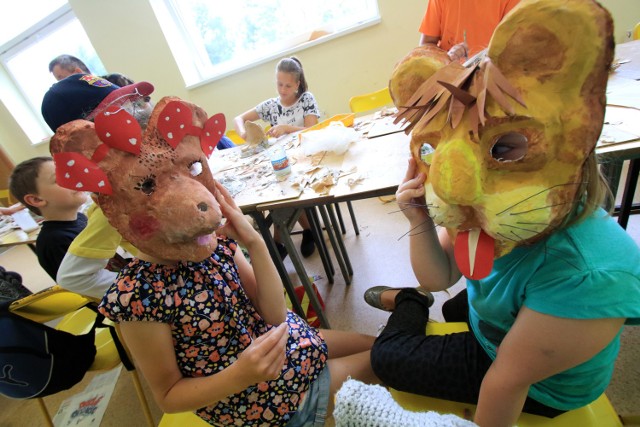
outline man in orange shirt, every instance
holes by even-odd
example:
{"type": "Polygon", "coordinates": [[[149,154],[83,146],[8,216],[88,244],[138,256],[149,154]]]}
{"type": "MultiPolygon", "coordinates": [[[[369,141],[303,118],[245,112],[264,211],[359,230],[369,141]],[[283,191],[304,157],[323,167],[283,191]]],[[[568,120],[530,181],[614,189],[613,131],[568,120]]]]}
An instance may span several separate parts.
{"type": "Polygon", "coordinates": [[[519,0],[429,0],[425,15],[419,29],[421,34],[420,45],[433,44],[448,52],[449,57],[453,61],[472,56],[487,47],[495,28],[507,13],[518,4],[519,0]]]}

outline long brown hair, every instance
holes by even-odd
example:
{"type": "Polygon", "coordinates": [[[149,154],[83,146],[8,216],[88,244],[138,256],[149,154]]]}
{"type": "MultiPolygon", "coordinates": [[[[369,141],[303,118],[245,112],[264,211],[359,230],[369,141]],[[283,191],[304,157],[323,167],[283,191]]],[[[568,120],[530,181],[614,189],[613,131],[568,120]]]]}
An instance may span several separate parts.
{"type": "Polygon", "coordinates": [[[308,90],[308,85],[305,77],[303,68],[301,63],[299,59],[293,56],[288,58],[284,58],[279,61],[276,68],[276,72],[283,72],[293,74],[299,83],[297,94],[297,99],[308,90]]]}

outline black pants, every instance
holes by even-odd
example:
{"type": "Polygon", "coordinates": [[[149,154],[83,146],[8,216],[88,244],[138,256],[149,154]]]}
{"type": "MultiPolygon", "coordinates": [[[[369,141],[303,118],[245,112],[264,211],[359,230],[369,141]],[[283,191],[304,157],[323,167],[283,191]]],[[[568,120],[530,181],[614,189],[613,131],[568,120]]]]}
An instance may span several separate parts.
{"type": "MultiPolygon", "coordinates": [[[[401,391],[453,401],[476,404],[478,400],[481,383],[492,362],[471,331],[440,336],[424,334],[429,315],[428,303],[425,297],[410,289],[401,291],[396,298],[396,306],[384,330],[376,340],[371,352],[372,367],[376,375],[388,386],[401,391]]],[[[467,293],[465,289],[443,305],[443,313],[446,321],[468,321],[467,293]]],[[[548,407],[528,397],[524,407],[524,412],[550,417],[554,417],[564,412],[557,409],[548,407]]]]}

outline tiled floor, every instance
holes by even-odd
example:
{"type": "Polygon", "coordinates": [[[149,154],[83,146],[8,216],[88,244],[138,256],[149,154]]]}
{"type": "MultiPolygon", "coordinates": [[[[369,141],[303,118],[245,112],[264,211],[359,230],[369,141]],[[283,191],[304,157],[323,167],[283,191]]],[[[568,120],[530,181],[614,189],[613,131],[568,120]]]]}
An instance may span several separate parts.
{"type": "MultiPolygon", "coordinates": [[[[318,276],[316,282],[326,303],[326,312],[332,327],[338,329],[355,330],[363,333],[376,334],[379,325],[385,323],[388,314],[371,308],[364,303],[362,294],[369,287],[378,284],[397,286],[415,286],[415,280],[408,261],[408,240],[400,237],[407,231],[406,222],[394,203],[383,204],[378,198],[353,203],[361,233],[356,237],[349,221],[346,217],[347,233],[344,237],[355,272],[350,285],[346,285],[338,271],[333,285],[328,284],[317,253],[305,261],[308,274],[318,276]]],[[[620,415],[640,414],[640,327],[628,328],[624,332],[621,354],[616,366],[614,379],[607,393],[620,415]]],[[[102,423],[102,427],[144,426],[144,419],[141,415],[129,375],[123,371],[102,423]]],[[[35,401],[13,401],[0,396],[0,427],[33,427],[44,426],[35,401]]],[[[27,248],[12,250],[0,255],[0,265],[21,272],[25,277],[25,282],[39,288],[48,286],[50,281],[45,274],[40,272],[33,254],[27,248]]],[[[86,379],[71,390],[46,398],[46,402],[51,411],[55,411],[63,399],[83,389],[93,375],[87,375],[86,379]]],[[[451,296],[444,291],[436,294],[433,317],[441,321],[440,305],[451,296]]],[[[640,215],[632,217],[628,230],[640,245],[640,215]]],[[[293,279],[297,281],[292,264],[287,260],[286,265],[293,279]]],[[[151,403],[155,418],[159,421],[161,414],[157,407],[151,403]]],[[[451,292],[455,293],[463,288],[463,284],[459,282],[451,292]]],[[[293,239],[299,243],[300,236],[296,235],[293,239]]]]}

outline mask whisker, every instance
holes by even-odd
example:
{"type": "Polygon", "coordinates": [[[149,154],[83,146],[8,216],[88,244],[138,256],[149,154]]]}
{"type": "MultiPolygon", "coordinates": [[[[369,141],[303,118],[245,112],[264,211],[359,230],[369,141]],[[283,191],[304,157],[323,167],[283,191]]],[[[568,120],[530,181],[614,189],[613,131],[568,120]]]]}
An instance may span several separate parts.
{"type": "Polygon", "coordinates": [[[528,232],[535,234],[539,233],[541,231],[537,230],[533,230],[522,227],[518,227],[514,225],[508,224],[500,224],[500,226],[507,227],[515,228],[515,229],[528,232]]]}
{"type": "Polygon", "coordinates": [[[573,203],[572,201],[570,202],[566,202],[550,205],[545,206],[528,210],[509,214],[510,215],[514,216],[519,215],[530,213],[536,211],[547,209],[558,206],[560,206],[573,203]]]}
{"type": "MultiPolygon", "coordinates": [[[[561,255],[567,255],[567,253],[557,249],[549,247],[545,245],[545,251],[548,252],[555,252],[561,255]]],[[[566,259],[562,257],[558,258],[563,261],[575,269],[579,271],[581,270],[579,267],[570,262],[566,259]]],[[[547,253],[547,255],[551,255],[549,254],[547,253]]]]}
{"type": "Polygon", "coordinates": [[[502,211],[495,215],[499,216],[519,205],[535,197],[551,190],[555,188],[560,187],[574,185],[581,185],[584,183],[580,182],[578,183],[574,183],[558,184],[548,188],[540,191],[514,204],[502,211]]]}
{"type": "Polygon", "coordinates": [[[402,235],[397,239],[398,241],[404,237],[408,235],[417,235],[430,230],[437,227],[438,226],[434,224],[433,227],[430,227],[423,231],[419,233],[413,234],[409,234],[411,233],[415,230],[421,227],[429,222],[430,221],[424,221],[408,231],[402,235]]]}

